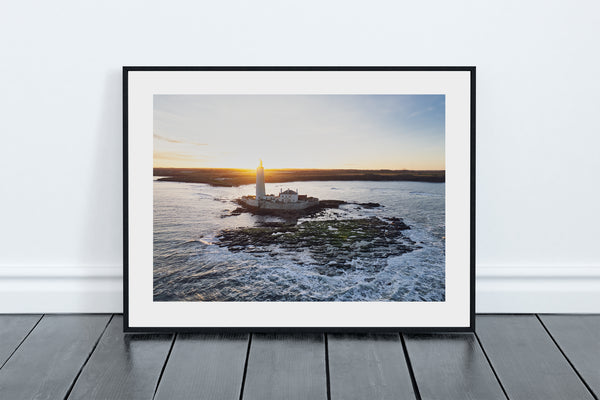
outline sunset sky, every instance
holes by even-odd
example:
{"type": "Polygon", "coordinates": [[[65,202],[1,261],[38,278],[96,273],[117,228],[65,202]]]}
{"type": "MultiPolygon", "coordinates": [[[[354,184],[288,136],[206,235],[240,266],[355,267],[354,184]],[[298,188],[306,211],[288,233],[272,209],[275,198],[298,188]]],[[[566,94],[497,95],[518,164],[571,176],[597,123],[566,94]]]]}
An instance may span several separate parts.
{"type": "Polygon", "coordinates": [[[211,168],[237,168],[252,169],[257,167],[259,158],[263,160],[266,169],[288,168],[397,169],[445,169],[445,95],[154,95],[154,167],[211,168]]]}

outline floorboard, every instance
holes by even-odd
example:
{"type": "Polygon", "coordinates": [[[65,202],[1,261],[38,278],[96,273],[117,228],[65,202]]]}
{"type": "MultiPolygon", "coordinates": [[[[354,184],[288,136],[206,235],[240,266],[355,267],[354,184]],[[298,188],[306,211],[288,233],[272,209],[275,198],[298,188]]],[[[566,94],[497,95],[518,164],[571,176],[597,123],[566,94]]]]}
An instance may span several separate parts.
{"type": "Polygon", "coordinates": [[[229,400],[309,399],[313,400],[392,399],[442,399],[513,400],[592,399],[600,397],[600,315],[483,315],[477,317],[477,334],[328,334],[178,334],[132,335],[124,335],[122,331],[123,318],[119,315],[0,315],[0,399],[17,400],[147,399],[166,400],[192,399],[229,400]]]}
{"type": "Polygon", "coordinates": [[[508,396],[512,400],[524,399],[529,400],[576,399],[581,400],[594,398],[558,349],[535,315],[518,315],[510,316],[490,315],[477,317],[476,331],[482,345],[508,396]]]}
{"type": "Polygon", "coordinates": [[[404,336],[408,354],[422,400],[434,399],[481,400],[504,400],[506,397],[477,340],[473,334],[444,334],[424,335],[411,334],[404,336]]]}
{"type": "Polygon", "coordinates": [[[539,315],[541,320],[563,352],[584,380],[596,397],[600,399],[600,315],[539,315]]]}
{"type": "Polygon", "coordinates": [[[0,399],[18,400],[23,399],[50,400],[63,399],[70,389],[74,380],[96,345],[110,318],[110,315],[45,315],[40,321],[36,327],[0,371],[0,399]]]}
{"type": "Polygon", "coordinates": [[[192,399],[215,400],[239,400],[248,348],[249,334],[179,334],[176,340],[155,397],[156,400],[185,400],[192,399]]]}
{"type": "Polygon", "coordinates": [[[328,334],[328,353],[331,400],[396,399],[415,399],[415,396],[408,367],[405,361],[403,349],[400,337],[397,333],[381,334],[328,334]]]}
{"type": "Polygon", "coordinates": [[[134,400],[151,399],[153,395],[172,343],[173,335],[168,334],[154,335],[123,334],[123,317],[120,315],[113,317],[94,352],[86,364],[73,388],[68,399],[73,400],[98,399],[123,399],[134,400]]]}
{"type": "Polygon", "coordinates": [[[0,315],[0,368],[2,367],[11,355],[40,319],[42,315],[0,315]]]}
{"type": "Polygon", "coordinates": [[[243,400],[268,400],[272,399],[303,400],[327,400],[327,389],[324,334],[254,334],[252,340],[248,362],[243,396],[243,400]]]}

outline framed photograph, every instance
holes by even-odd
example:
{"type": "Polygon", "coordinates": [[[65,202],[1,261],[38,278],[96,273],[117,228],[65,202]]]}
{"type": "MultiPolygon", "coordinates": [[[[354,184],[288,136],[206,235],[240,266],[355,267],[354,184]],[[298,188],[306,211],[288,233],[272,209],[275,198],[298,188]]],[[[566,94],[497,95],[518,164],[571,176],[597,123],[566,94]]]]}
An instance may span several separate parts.
{"type": "Polygon", "coordinates": [[[124,314],[126,331],[377,331],[469,331],[474,328],[475,212],[475,67],[123,67],[124,176],[124,314]]]}

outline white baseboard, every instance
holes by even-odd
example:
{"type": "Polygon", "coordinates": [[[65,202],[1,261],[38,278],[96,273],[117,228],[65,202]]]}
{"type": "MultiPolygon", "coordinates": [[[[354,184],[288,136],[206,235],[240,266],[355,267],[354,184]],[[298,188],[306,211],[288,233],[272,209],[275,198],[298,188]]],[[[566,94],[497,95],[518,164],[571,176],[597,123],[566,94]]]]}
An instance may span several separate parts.
{"type": "Polygon", "coordinates": [[[0,313],[122,313],[122,267],[55,267],[51,266],[35,267],[0,267],[0,313]]]}
{"type": "MultiPolygon", "coordinates": [[[[477,268],[476,299],[476,309],[478,313],[600,313],[600,266],[594,267],[496,267],[482,266],[477,268]]],[[[0,267],[0,313],[122,313],[122,270],[121,266],[107,267],[26,267],[0,267]]]]}
{"type": "Polygon", "coordinates": [[[549,267],[518,267],[508,266],[498,267],[478,266],[476,276],[476,313],[600,313],[600,266],[580,267],[569,266],[549,267]]]}

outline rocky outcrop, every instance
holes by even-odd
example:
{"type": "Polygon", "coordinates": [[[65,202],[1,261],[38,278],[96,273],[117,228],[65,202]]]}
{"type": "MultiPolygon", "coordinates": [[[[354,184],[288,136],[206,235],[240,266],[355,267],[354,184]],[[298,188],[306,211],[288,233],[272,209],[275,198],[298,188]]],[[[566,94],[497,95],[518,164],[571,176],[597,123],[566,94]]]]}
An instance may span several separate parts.
{"type": "MultiPolygon", "coordinates": [[[[384,260],[389,257],[401,255],[419,248],[413,241],[401,232],[411,228],[399,218],[382,219],[375,217],[358,219],[314,221],[306,221],[296,225],[288,225],[281,223],[271,223],[267,226],[239,228],[221,231],[216,244],[234,252],[263,253],[275,257],[283,253],[290,254],[308,251],[311,257],[319,266],[318,271],[325,275],[343,274],[345,270],[356,267],[354,261],[362,259],[377,260],[384,260]]],[[[300,264],[304,261],[296,261],[300,264]]]]}

